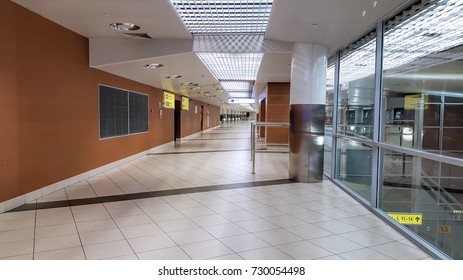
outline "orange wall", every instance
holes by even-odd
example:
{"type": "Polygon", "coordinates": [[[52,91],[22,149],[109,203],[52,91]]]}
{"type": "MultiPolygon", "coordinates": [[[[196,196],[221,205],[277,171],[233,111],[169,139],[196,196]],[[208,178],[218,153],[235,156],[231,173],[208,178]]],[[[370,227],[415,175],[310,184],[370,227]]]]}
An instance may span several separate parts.
{"type": "MultiPolygon", "coordinates": [[[[162,118],[159,113],[159,103],[163,97],[161,90],[95,69],[89,68],[88,39],[70,31],[9,1],[0,2],[0,35],[2,39],[0,45],[0,86],[2,99],[0,104],[0,149],[0,202],[32,191],[173,140],[174,118],[174,110],[163,110],[162,118]],[[149,133],[103,140],[99,140],[98,84],[111,86],[149,94],[149,133]]],[[[211,127],[219,124],[213,118],[211,127]]]]}
{"type": "Polygon", "coordinates": [[[181,127],[181,136],[182,138],[187,136],[201,131],[201,104],[204,109],[203,130],[214,127],[220,125],[220,107],[215,106],[211,105],[198,101],[190,99],[189,104],[189,110],[182,110],[181,115],[182,122],[181,127]],[[209,112],[209,127],[207,127],[207,112],[209,112]],[[195,106],[198,108],[195,114],[195,106]]]}
{"type": "Polygon", "coordinates": [[[17,88],[17,78],[16,59],[17,55],[16,48],[16,44],[15,23],[16,19],[12,2],[0,0],[0,33],[2,38],[0,41],[0,139],[0,201],[19,195],[19,191],[17,187],[13,187],[19,185],[18,139],[18,117],[17,98],[16,94],[17,88]]]}
{"type": "MultiPolygon", "coordinates": [[[[270,122],[289,122],[289,115],[290,107],[289,103],[290,93],[290,83],[269,83],[268,85],[266,94],[267,96],[265,104],[265,121],[270,122]]],[[[289,129],[286,127],[267,127],[265,135],[266,137],[266,142],[272,144],[288,144],[289,136],[289,129]]]]}

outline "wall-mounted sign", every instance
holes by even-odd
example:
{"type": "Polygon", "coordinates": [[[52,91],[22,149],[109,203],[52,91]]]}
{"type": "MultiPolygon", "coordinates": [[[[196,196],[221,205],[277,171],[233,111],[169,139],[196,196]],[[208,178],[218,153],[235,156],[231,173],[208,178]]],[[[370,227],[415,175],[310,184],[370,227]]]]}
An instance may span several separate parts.
{"type": "Polygon", "coordinates": [[[419,110],[428,109],[429,95],[427,94],[418,94],[416,95],[411,95],[405,96],[404,106],[406,110],[419,110]]]}
{"type": "Polygon", "coordinates": [[[164,96],[164,108],[171,109],[175,109],[175,95],[171,93],[165,92],[165,90],[163,94],[164,96]]]}
{"type": "Polygon", "coordinates": [[[182,110],[189,110],[189,98],[182,96],[182,110]]]}
{"type": "Polygon", "coordinates": [[[406,224],[421,225],[422,223],[422,214],[420,213],[388,213],[388,215],[398,222],[402,224],[406,224]]]}

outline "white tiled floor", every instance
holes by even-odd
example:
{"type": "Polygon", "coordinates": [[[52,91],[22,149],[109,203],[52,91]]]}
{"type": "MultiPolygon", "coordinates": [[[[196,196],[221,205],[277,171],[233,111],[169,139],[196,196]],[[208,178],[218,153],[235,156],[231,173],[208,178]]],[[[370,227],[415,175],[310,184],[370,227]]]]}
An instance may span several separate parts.
{"type": "MultiPolygon", "coordinates": [[[[236,259],[428,259],[427,255],[329,181],[314,184],[294,183],[209,191],[96,204],[0,214],[0,259],[236,259]]],[[[149,155],[83,181],[41,199],[37,202],[88,198],[132,193],[281,179],[287,179],[288,153],[257,153],[256,174],[252,176],[249,149],[249,123],[242,122],[224,126],[207,132],[164,150],[160,154],[149,155]]]]}

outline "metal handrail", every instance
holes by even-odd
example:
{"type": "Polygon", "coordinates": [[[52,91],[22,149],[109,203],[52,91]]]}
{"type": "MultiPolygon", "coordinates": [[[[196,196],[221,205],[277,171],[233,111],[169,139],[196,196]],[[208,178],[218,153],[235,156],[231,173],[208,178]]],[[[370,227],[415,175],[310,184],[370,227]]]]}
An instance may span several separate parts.
{"type": "Polygon", "coordinates": [[[255,174],[255,166],[256,136],[256,127],[261,126],[268,126],[272,127],[276,126],[289,127],[291,123],[281,122],[252,122],[251,125],[251,153],[252,169],[252,173],[250,174],[255,174]]]}

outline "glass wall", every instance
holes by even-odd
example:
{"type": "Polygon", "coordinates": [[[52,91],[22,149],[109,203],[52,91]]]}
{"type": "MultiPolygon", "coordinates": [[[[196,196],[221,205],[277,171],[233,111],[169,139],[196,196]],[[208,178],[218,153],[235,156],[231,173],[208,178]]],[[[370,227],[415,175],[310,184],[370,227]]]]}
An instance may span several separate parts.
{"type": "Polygon", "coordinates": [[[373,134],[373,118],[375,74],[376,32],[372,32],[365,36],[345,50],[341,51],[340,70],[339,78],[340,82],[340,90],[338,96],[338,133],[351,136],[371,139],[373,134]]]}
{"type": "Polygon", "coordinates": [[[328,61],[327,75],[326,98],[326,107],[325,130],[324,158],[324,171],[328,176],[332,175],[331,165],[332,161],[332,143],[333,127],[333,123],[334,111],[333,113],[334,103],[334,58],[328,61]]]}
{"type": "MultiPolygon", "coordinates": [[[[414,238],[437,256],[446,256],[463,260],[463,140],[463,60],[463,0],[420,0],[397,15],[377,25],[377,30],[368,33],[346,48],[337,53],[339,69],[328,69],[335,77],[327,80],[327,142],[335,138],[336,148],[326,147],[329,153],[334,153],[335,171],[328,172],[336,182],[364,198],[366,203],[378,207],[373,210],[390,217],[401,228],[408,229],[415,233],[414,238]],[[337,113],[335,132],[329,117],[329,109],[337,113]],[[396,218],[397,214],[415,218],[414,222],[396,218]],[[337,103],[330,100],[329,96],[337,96],[337,103]],[[340,84],[333,84],[338,79],[340,84]]],[[[331,164],[330,157],[325,159],[325,171],[331,164]]]]}
{"type": "Polygon", "coordinates": [[[336,176],[335,178],[354,191],[366,199],[369,199],[371,195],[371,172],[372,168],[371,164],[372,148],[362,143],[350,140],[337,139],[336,162],[336,176]]]}

